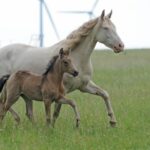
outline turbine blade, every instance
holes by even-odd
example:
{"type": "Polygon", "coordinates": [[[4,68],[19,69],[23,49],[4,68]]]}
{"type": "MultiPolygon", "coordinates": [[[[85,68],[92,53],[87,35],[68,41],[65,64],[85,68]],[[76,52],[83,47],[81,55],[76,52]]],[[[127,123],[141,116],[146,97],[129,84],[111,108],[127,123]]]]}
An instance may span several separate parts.
{"type": "Polygon", "coordinates": [[[88,11],[59,11],[59,13],[70,13],[83,14],[90,14],[92,12],[88,11]]]}
{"type": "Polygon", "coordinates": [[[95,1],[91,10],[93,12],[95,8],[99,1],[100,0],[95,0],[95,1]]]}
{"type": "Polygon", "coordinates": [[[44,6],[50,20],[53,28],[58,39],[60,39],[60,37],[58,33],[57,29],[52,17],[50,12],[44,0],[43,2],[44,6]]]}

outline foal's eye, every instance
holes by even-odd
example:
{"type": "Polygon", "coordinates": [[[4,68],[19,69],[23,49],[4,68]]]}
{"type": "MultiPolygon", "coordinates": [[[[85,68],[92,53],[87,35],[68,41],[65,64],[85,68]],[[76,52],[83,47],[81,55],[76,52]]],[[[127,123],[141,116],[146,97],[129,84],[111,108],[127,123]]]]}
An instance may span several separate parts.
{"type": "Polygon", "coordinates": [[[64,65],[67,66],[68,66],[68,62],[64,61],[64,65]]]}
{"type": "Polygon", "coordinates": [[[104,27],[104,30],[108,30],[109,28],[108,27],[104,27]]]}

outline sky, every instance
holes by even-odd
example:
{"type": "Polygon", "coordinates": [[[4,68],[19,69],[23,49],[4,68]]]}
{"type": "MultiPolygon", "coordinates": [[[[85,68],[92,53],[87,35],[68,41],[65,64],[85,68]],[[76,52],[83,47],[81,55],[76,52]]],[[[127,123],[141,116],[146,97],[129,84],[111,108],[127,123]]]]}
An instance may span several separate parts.
{"type": "MultiPolygon", "coordinates": [[[[119,35],[124,43],[126,48],[150,48],[150,0],[99,0],[99,1],[94,11],[94,14],[96,17],[100,15],[103,9],[105,9],[107,15],[112,8],[113,11],[112,20],[116,26],[119,35]]],[[[10,44],[15,43],[20,43],[29,44],[33,45],[38,46],[39,25],[39,0],[0,0],[0,47],[10,44]]],[[[61,10],[87,10],[87,11],[91,10],[93,4],[95,0],[45,0],[55,23],[60,36],[59,40],[56,37],[51,24],[47,15],[46,11],[44,9],[44,46],[49,46],[66,37],[69,33],[77,28],[89,19],[89,16],[86,14],[68,14],[60,13],[61,10]]],[[[97,44],[97,48],[107,48],[101,44],[97,44]]]]}

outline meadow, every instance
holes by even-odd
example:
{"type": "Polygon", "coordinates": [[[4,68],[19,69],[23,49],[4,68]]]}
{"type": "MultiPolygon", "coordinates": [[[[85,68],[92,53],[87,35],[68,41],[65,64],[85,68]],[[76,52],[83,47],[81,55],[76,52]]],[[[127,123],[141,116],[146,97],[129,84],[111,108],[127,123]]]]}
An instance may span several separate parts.
{"type": "Polygon", "coordinates": [[[63,106],[60,116],[57,121],[54,129],[46,127],[45,122],[45,112],[43,103],[39,102],[34,102],[34,109],[35,125],[31,124],[25,115],[25,105],[22,99],[13,106],[20,115],[21,117],[21,122],[19,126],[16,126],[12,116],[8,113],[3,123],[0,128],[0,150],[150,150],[150,77],[150,50],[126,50],[124,53],[116,54],[109,50],[105,51],[95,51],[92,56],[92,60],[94,68],[93,78],[96,83],[103,88],[108,91],[117,120],[117,127],[113,128],[109,126],[108,118],[102,98],[76,91],[66,96],[76,100],[81,116],[81,122],[79,130],[75,128],[74,114],[71,108],[67,106],[63,106]]]}

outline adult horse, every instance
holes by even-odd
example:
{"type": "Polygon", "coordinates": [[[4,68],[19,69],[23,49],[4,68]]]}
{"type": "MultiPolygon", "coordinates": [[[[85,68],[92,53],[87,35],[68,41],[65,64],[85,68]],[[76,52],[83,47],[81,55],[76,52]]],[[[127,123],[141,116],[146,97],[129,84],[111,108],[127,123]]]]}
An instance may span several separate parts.
{"type": "MultiPolygon", "coordinates": [[[[66,73],[63,80],[65,87],[65,92],[68,93],[73,91],[77,89],[84,92],[96,95],[102,97],[105,103],[107,112],[110,119],[110,125],[116,125],[116,119],[113,111],[108,93],[100,87],[93,82],[91,78],[92,74],[92,70],[91,55],[95,47],[97,42],[103,43],[105,45],[110,48],[112,48],[115,53],[118,53],[124,50],[124,45],[117,33],[115,26],[110,19],[112,14],[112,10],[108,15],[105,15],[105,10],[103,10],[100,16],[85,23],[77,29],[67,36],[67,38],[61,41],[50,47],[44,48],[39,48],[21,44],[15,44],[4,47],[0,50],[0,76],[12,73],[19,70],[28,70],[37,73],[43,73],[46,66],[50,58],[51,58],[58,53],[59,49],[63,47],[65,49],[71,49],[70,56],[73,62],[76,66],[79,73],[78,77],[74,78],[66,73]]],[[[58,117],[61,105],[55,105],[55,111],[53,115],[54,119],[58,117]]],[[[27,109],[27,115],[29,111],[32,114],[30,110],[32,109],[32,101],[26,101],[26,104],[29,109],[27,109]]]]}

